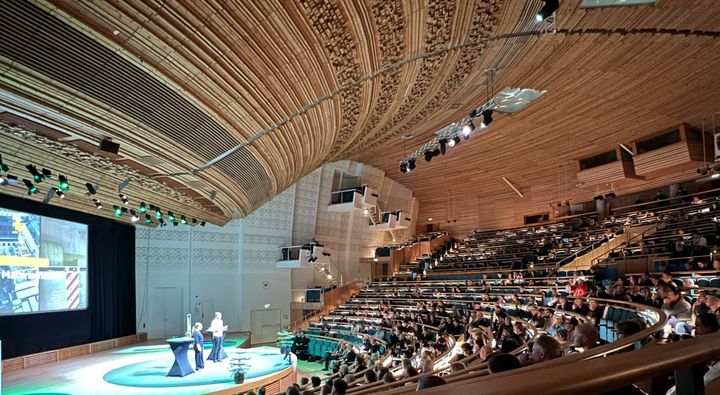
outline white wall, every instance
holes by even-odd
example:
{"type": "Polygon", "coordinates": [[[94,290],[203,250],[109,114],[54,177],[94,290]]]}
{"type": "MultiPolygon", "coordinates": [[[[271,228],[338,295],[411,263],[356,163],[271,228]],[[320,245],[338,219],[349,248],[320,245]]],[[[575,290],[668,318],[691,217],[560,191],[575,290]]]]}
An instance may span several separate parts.
{"type": "Polygon", "coordinates": [[[281,325],[289,324],[292,289],[301,290],[314,285],[330,285],[329,281],[312,268],[298,269],[275,269],[280,247],[308,242],[314,237],[325,244],[334,254],[329,258],[320,257],[319,262],[331,263],[336,281],[342,276],[344,282],[369,279],[371,271],[370,264],[358,262],[360,258],[372,256],[374,246],[384,245],[387,232],[370,232],[367,218],[360,211],[352,213],[334,213],[328,211],[334,171],[339,170],[363,177],[363,181],[379,191],[384,210],[407,209],[417,214],[417,205],[409,190],[389,179],[379,170],[353,162],[343,161],[326,165],[314,171],[243,219],[231,221],[223,227],[212,226],[170,226],[152,229],[139,226],[136,233],[137,319],[139,331],[148,331],[152,338],[183,334],[185,314],[191,313],[194,321],[201,321],[208,327],[214,311],[222,311],[226,322],[232,330],[251,330],[251,310],[264,309],[266,304],[281,310],[281,325]],[[157,312],[169,303],[180,305],[173,309],[172,333],[159,333],[157,329],[163,327],[164,315],[157,312]],[[171,297],[163,299],[164,292],[171,292],[171,297]]]}

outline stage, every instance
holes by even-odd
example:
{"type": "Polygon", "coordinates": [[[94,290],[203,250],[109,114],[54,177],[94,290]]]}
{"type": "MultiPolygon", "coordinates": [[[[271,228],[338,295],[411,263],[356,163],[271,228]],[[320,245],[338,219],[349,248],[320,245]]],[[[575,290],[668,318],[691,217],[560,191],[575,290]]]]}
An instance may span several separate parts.
{"type": "MultiPolygon", "coordinates": [[[[292,366],[285,360],[277,347],[258,347],[250,349],[238,348],[247,338],[228,338],[223,346],[229,357],[220,363],[206,361],[203,370],[181,377],[166,377],[175,359],[167,343],[156,341],[106,351],[59,362],[51,363],[3,375],[2,394],[7,395],[32,394],[36,395],[85,394],[199,394],[247,391],[261,385],[276,387],[295,380],[296,363],[294,356],[292,366]],[[231,365],[232,359],[241,363],[246,377],[244,383],[239,385],[234,383],[231,365]]],[[[204,346],[205,358],[210,353],[211,344],[207,341],[204,346]]],[[[190,363],[194,368],[194,352],[188,352],[190,363]]]]}

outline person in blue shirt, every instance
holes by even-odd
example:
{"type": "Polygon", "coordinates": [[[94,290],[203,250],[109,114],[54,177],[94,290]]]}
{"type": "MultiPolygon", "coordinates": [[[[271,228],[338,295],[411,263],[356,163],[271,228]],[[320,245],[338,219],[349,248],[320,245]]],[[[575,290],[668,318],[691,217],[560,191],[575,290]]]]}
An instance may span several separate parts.
{"type": "Polygon", "coordinates": [[[193,327],[193,332],[194,346],[195,356],[196,370],[198,371],[204,369],[203,352],[203,348],[204,340],[202,332],[203,326],[201,322],[196,322],[193,327]]]}

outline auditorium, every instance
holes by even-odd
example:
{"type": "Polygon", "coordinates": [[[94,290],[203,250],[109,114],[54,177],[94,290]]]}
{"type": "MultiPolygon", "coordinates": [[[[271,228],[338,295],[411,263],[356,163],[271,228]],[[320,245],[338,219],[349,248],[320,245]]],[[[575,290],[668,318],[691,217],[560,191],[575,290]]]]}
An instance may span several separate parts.
{"type": "Polygon", "coordinates": [[[0,2],[0,389],[2,395],[271,395],[388,394],[573,395],[720,395],[720,2],[712,0],[4,0],[0,2]]]}

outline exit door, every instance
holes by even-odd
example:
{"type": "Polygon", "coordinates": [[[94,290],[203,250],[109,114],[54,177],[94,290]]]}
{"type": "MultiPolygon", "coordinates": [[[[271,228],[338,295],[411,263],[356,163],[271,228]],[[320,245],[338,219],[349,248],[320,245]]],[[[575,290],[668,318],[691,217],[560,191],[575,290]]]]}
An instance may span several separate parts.
{"type": "Polygon", "coordinates": [[[277,338],[277,332],[280,331],[281,326],[280,319],[280,309],[265,309],[261,310],[252,310],[251,314],[252,344],[270,343],[275,341],[277,338]]]}
{"type": "Polygon", "coordinates": [[[150,293],[150,302],[147,321],[148,323],[148,338],[161,338],[165,339],[170,337],[183,336],[185,332],[185,315],[182,309],[182,288],[174,287],[154,287],[150,293]]]}

